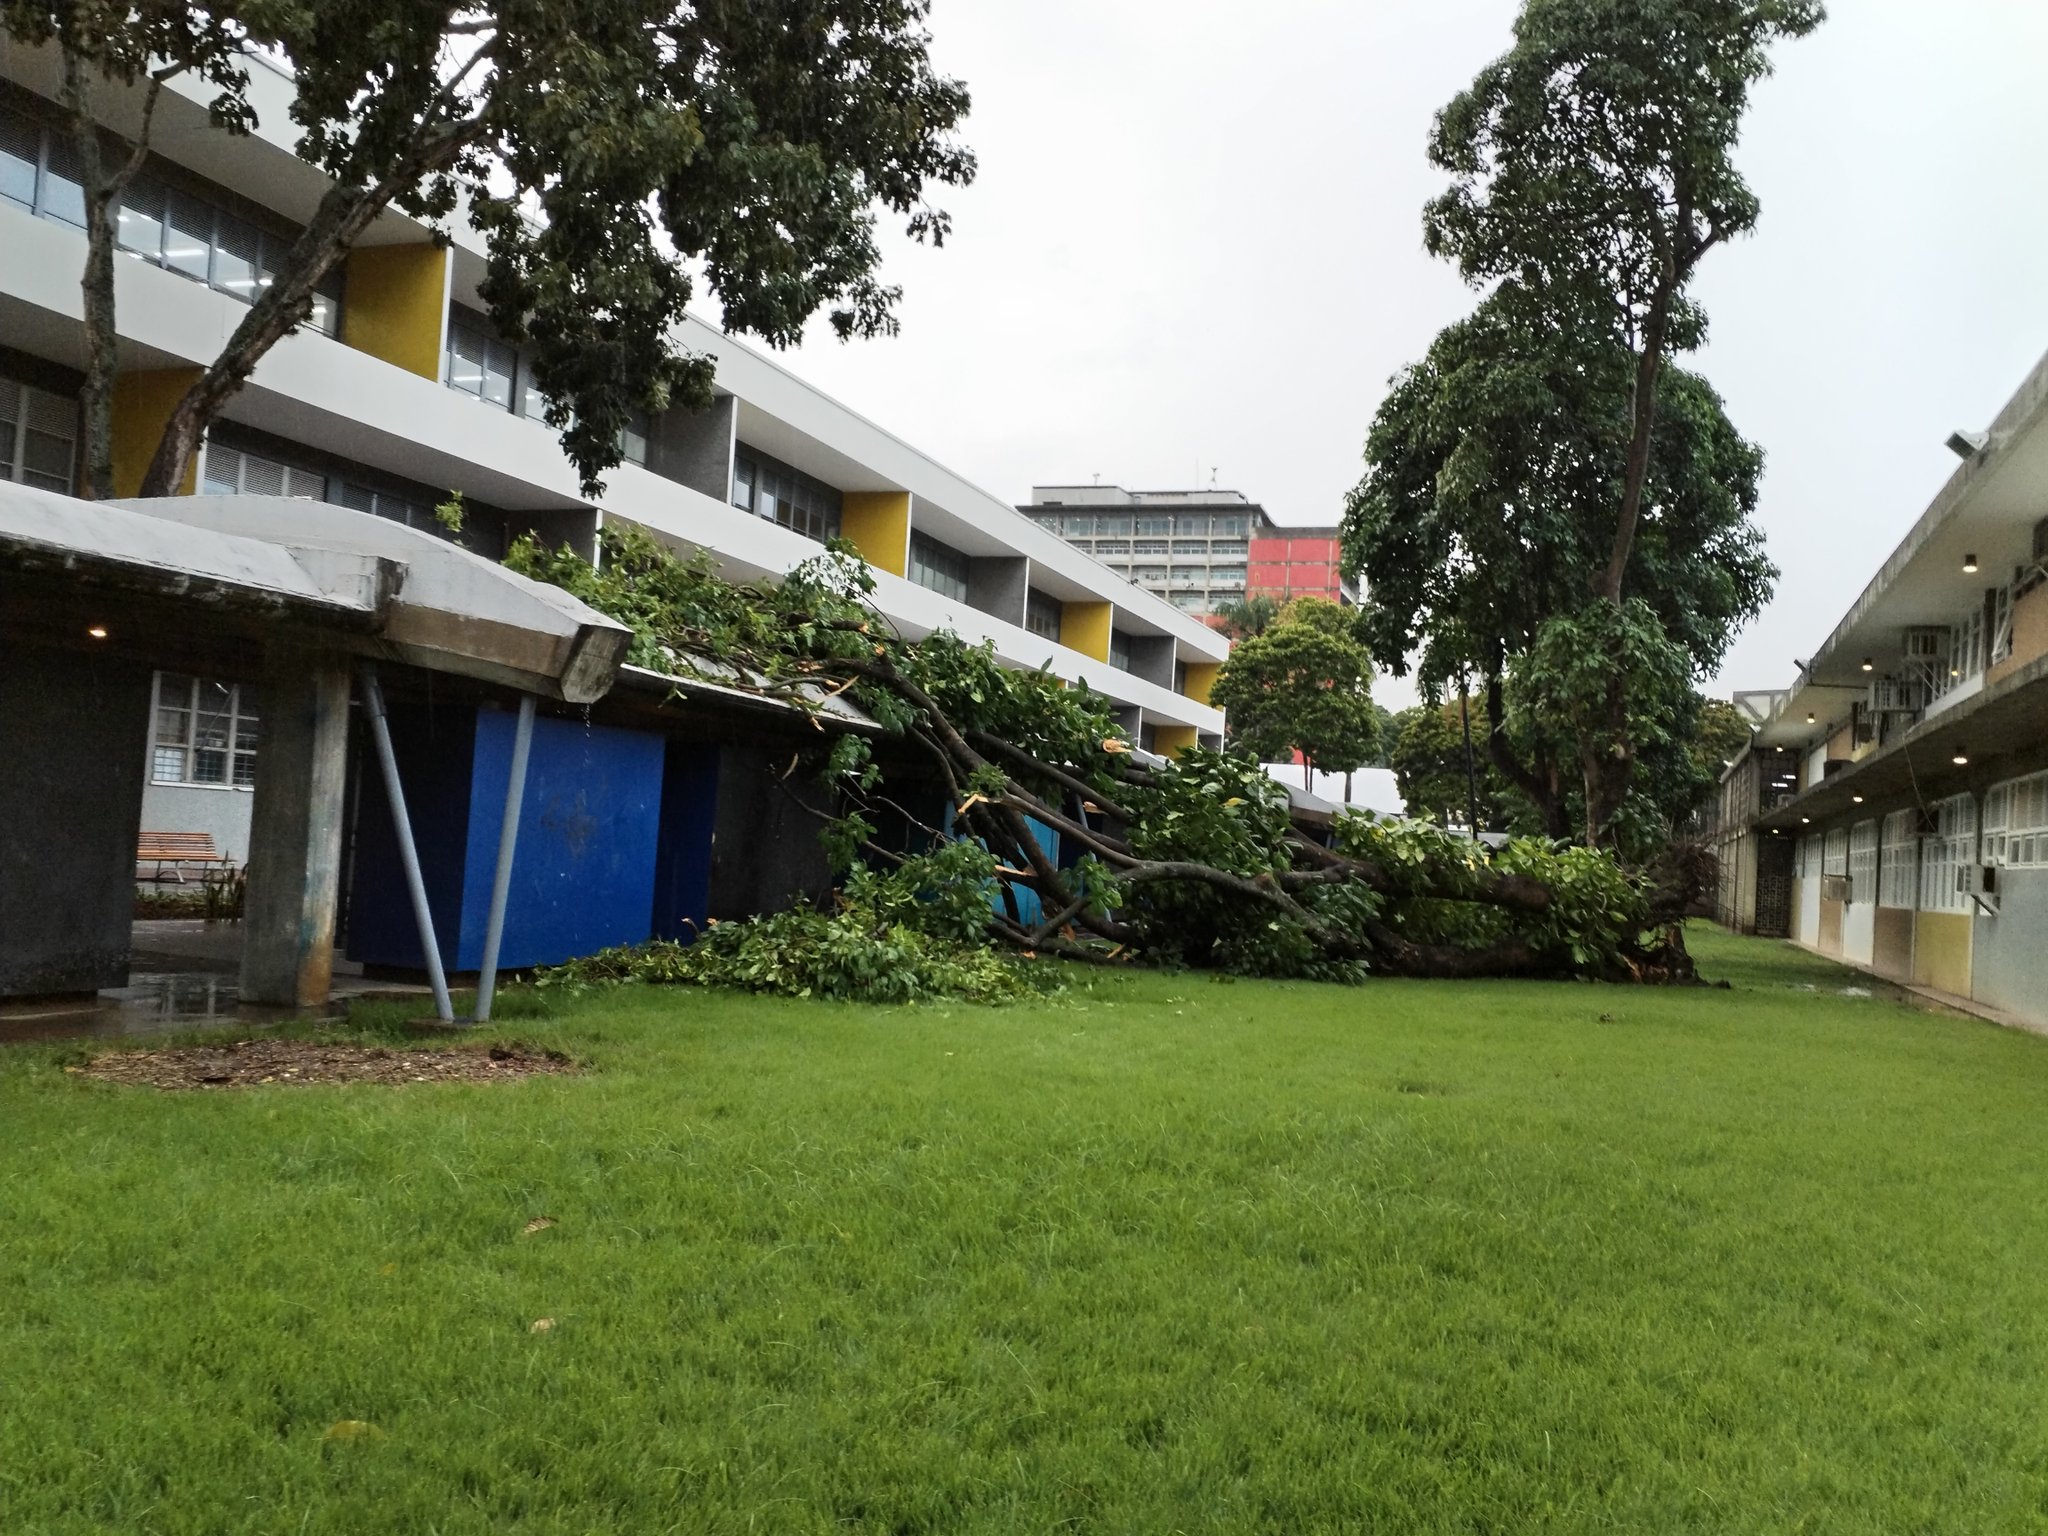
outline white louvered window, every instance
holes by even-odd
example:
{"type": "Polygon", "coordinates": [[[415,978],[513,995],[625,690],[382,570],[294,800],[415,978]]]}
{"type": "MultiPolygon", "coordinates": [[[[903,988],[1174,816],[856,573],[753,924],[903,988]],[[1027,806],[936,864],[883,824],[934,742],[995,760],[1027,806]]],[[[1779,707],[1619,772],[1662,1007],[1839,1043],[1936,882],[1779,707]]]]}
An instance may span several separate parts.
{"type": "Polygon", "coordinates": [[[1837,828],[1826,833],[1823,848],[1823,863],[1822,874],[1830,876],[1844,876],[1848,875],[1849,835],[1848,830],[1837,828]]]}
{"type": "Polygon", "coordinates": [[[1918,904],[1918,812],[1908,809],[1889,814],[1884,819],[1882,830],[1881,866],[1879,885],[1879,904],[1884,907],[1911,910],[1918,904]]]}
{"type": "Polygon", "coordinates": [[[1806,835],[1799,840],[1797,851],[1797,872],[1800,879],[1816,879],[1821,875],[1822,853],[1821,838],[1817,835],[1806,835]]]}
{"type": "Polygon", "coordinates": [[[0,478],[66,494],[73,491],[79,431],[79,412],[75,401],[54,392],[0,378],[0,478]]]}
{"type": "Polygon", "coordinates": [[[1978,837],[1977,808],[1973,797],[1966,794],[1939,801],[1931,809],[1935,824],[1933,832],[1921,839],[1919,910],[1931,912],[1965,912],[1971,910],[1969,899],[1957,890],[1957,872],[1977,861],[1978,837]]]}
{"type": "Polygon", "coordinates": [[[260,495],[319,500],[326,498],[326,475],[282,463],[251,452],[211,443],[206,450],[204,495],[260,495]]]}
{"type": "Polygon", "coordinates": [[[1877,897],[1879,843],[1879,827],[1875,819],[1857,824],[1851,829],[1848,859],[1848,872],[1850,884],[1849,901],[1853,904],[1871,904],[1877,897]]]}
{"type": "Polygon", "coordinates": [[[1982,855],[1983,863],[2010,868],[2048,868],[2048,771],[1997,784],[1985,797],[1982,855]]]}

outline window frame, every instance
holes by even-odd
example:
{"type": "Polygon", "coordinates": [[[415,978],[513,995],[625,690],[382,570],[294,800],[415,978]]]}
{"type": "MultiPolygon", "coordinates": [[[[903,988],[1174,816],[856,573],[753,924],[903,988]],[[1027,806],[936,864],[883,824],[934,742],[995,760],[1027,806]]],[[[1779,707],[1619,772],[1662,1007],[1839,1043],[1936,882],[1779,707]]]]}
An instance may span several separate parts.
{"type": "Polygon", "coordinates": [[[158,671],[152,675],[151,726],[146,771],[149,785],[217,791],[226,790],[253,792],[262,735],[262,703],[259,689],[251,685],[206,678],[199,675],[158,671]],[[227,720],[225,741],[220,747],[203,747],[199,740],[202,689],[209,687],[226,689],[225,709],[203,712],[227,720]],[[225,776],[218,780],[197,778],[195,772],[200,752],[217,752],[222,758],[225,776]],[[167,741],[163,737],[164,716],[168,713],[183,715],[183,740],[167,741]],[[178,753],[179,767],[177,777],[166,777],[160,769],[167,753],[178,753]],[[172,703],[166,687],[171,683],[183,683],[182,699],[172,703]]]}

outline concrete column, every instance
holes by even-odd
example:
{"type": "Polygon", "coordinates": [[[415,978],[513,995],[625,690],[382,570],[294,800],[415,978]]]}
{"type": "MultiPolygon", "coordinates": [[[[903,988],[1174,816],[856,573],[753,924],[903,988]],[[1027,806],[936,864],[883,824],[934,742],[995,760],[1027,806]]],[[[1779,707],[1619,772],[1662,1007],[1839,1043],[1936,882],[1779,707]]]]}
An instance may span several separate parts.
{"type": "Polygon", "coordinates": [[[287,651],[274,657],[264,692],[264,731],[253,804],[240,997],[245,1002],[304,1008],[323,1006],[329,998],[338,891],[348,738],[350,674],[346,658],[287,651]]]}

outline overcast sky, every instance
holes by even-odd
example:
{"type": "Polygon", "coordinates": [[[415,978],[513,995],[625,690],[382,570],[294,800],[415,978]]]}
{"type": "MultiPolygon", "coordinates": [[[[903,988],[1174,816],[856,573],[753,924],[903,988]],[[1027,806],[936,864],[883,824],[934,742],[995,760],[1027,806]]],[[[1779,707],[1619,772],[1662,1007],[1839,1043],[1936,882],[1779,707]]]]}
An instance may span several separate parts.
{"type": "MultiPolygon", "coordinates": [[[[1242,490],[1284,523],[1335,522],[1387,379],[1474,302],[1452,271],[1422,252],[1418,210],[1441,185],[1422,152],[1432,113],[1506,45],[1516,0],[937,0],[934,56],[972,88],[977,184],[944,197],[957,227],[941,252],[890,244],[889,276],[905,287],[900,337],[844,346],[819,337],[788,361],[805,377],[1003,498],[1022,501],[1032,484],[1091,479],[1150,489],[1209,483],[1242,490]]],[[[1695,361],[1724,394],[1734,421],[1769,455],[1760,516],[1782,575],[1775,603],[1736,643],[1717,689],[1785,686],[1955,465],[1942,443],[1952,428],[1984,426],[2048,345],[2048,0],[1833,0],[1828,24],[1780,53],[1778,73],[1758,91],[1740,158],[1764,205],[1758,234],[1709,258],[1697,290],[1712,319],[1711,344],[1695,361]]],[[[1398,706],[1410,691],[1396,682],[1377,693],[1398,706]]]]}

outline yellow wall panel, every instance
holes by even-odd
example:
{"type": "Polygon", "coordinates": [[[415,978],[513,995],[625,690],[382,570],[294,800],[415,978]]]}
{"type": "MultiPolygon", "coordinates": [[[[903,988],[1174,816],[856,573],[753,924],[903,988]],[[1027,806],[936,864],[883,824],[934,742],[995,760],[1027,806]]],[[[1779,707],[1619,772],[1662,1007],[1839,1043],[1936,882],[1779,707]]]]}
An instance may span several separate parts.
{"type": "Polygon", "coordinates": [[[852,542],[870,565],[900,577],[907,575],[910,522],[910,497],[908,492],[850,492],[842,497],[841,534],[852,542]]]}
{"type": "MultiPolygon", "coordinates": [[[[136,497],[160,442],[164,426],[173,409],[203,372],[194,367],[124,373],[115,379],[112,395],[112,461],[115,492],[118,497],[136,497]]],[[[196,487],[197,454],[189,464],[179,494],[191,495],[196,487]]]]}
{"type": "Polygon", "coordinates": [[[448,252],[431,242],[356,248],[347,259],[341,338],[346,344],[422,377],[438,380],[442,372],[443,322],[447,290],[448,252]]]}
{"type": "Polygon", "coordinates": [[[1192,726],[1170,725],[1161,724],[1155,728],[1154,742],[1155,750],[1160,754],[1170,758],[1179,756],[1183,750],[1197,745],[1198,739],[1196,728],[1192,726]]]}
{"type": "Polygon", "coordinates": [[[1203,704],[1210,703],[1211,690],[1221,669],[1221,664],[1212,662],[1191,662],[1186,665],[1184,696],[1203,704]]]}
{"type": "Polygon", "coordinates": [[[1920,912],[1916,914],[1913,960],[1913,978],[1916,983],[1963,997],[1971,996],[1971,966],[1973,919],[1967,914],[1920,912]]]}
{"type": "Polygon", "coordinates": [[[1106,662],[1109,658],[1112,623],[1112,604],[1106,601],[1070,601],[1062,603],[1061,643],[1067,647],[1089,657],[1106,662]]]}

